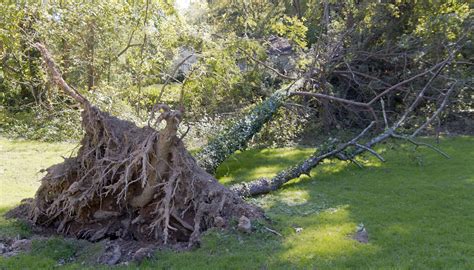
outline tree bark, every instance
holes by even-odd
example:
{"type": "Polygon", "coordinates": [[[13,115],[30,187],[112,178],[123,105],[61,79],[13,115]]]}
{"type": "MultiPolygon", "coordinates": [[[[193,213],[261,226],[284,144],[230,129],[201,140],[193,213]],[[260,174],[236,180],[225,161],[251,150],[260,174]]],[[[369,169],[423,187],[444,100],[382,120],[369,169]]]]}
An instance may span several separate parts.
{"type": "Polygon", "coordinates": [[[196,156],[199,165],[209,173],[213,174],[219,165],[232,154],[237,150],[241,150],[246,147],[248,141],[256,134],[260,131],[264,124],[270,121],[272,117],[281,106],[290,93],[304,86],[305,79],[302,78],[297,80],[293,83],[278,90],[267,99],[257,106],[247,115],[231,127],[211,140],[196,156]]]}

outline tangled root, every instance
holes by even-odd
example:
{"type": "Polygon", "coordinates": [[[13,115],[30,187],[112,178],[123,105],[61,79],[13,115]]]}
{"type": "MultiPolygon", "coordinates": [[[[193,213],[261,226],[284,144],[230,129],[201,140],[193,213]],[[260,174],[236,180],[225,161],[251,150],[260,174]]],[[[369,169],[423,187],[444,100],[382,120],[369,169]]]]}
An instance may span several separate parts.
{"type": "Polygon", "coordinates": [[[257,218],[261,216],[261,210],[245,202],[198,166],[194,158],[190,155],[177,135],[177,129],[182,116],[179,112],[171,110],[166,105],[160,105],[161,113],[154,124],[166,121],[165,129],[158,131],[151,127],[139,128],[130,122],[119,119],[99,110],[95,106],[86,107],[82,115],[85,133],[77,157],[65,159],[63,163],[48,168],[30,208],[29,218],[35,224],[56,229],[58,233],[95,241],[105,238],[147,241],[163,244],[171,244],[179,242],[187,242],[191,245],[197,242],[201,233],[218,223],[229,224],[230,219],[244,215],[250,218],[257,218]]]}

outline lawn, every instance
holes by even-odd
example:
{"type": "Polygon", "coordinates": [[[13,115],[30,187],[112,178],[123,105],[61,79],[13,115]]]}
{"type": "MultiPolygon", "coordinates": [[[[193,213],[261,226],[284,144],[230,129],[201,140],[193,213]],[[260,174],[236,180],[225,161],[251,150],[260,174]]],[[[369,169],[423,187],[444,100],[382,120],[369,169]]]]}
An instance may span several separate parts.
{"type": "MultiPolygon", "coordinates": [[[[412,146],[389,143],[378,147],[388,161],[384,163],[367,158],[364,170],[344,162],[328,162],[312,172],[311,178],[306,176],[288,183],[279,192],[249,200],[263,207],[273,222],[254,224],[255,233],[246,235],[233,231],[224,231],[213,230],[204,236],[200,248],[187,252],[178,252],[167,250],[158,251],[154,257],[139,266],[145,269],[345,269],[474,269],[474,137],[458,137],[441,140],[440,147],[450,155],[452,159],[446,159],[429,150],[421,149],[414,151],[412,146]],[[355,242],[350,236],[362,222],[369,233],[369,244],[355,242]],[[264,227],[269,227],[279,232],[282,236],[271,233],[264,227]],[[300,232],[296,233],[296,228],[303,228],[300,232]]],[[[27,142],[15,142],[0,138],[0,213],[4,213],[25,197],[32,197],[42,174],[39,170],[61,160],[61,156],[67,156],[76,145],[70,144],[27,142]]],[[[265,176],[272,176],[281,169],[307,156],[312,151],[308,149],[289,148],[253,150],[235,154],[218,169],[217,176],[223,184],[230,184],[265,176]]],[[[47,241],[35,241],[31,253],[5,259],[0,257],[0,269],[54,269],[61,260],[75,257],[74,261],[60,267],[67,269],[100,268],[89,264],[85,257],[94,256],[95,245],[63,238],[54,238],[47,241]]],[[[29,231],[20,223],[0,219],[0,238],[19,234],[27,236],[29,231]]],[[[136,264],[116,268],[137,269],[136,264]]]]}

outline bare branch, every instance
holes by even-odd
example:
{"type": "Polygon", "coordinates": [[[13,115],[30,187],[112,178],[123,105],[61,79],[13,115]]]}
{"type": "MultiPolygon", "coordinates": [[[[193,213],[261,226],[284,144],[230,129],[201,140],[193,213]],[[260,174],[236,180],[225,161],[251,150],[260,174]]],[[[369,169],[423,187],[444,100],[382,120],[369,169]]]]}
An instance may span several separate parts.
{"type": "Polygon", "coordinates": [[[445,96],[442,102],[438,108],[428,120],[414,132],[413,133],[410,137],[414,137],[421,131],[427,127],[438,115],[444,108],[447,104],[449,97],[453,91],[455,87],[455,84],[453,84],[445,94],[445,96]]]}
{"type": "Polygon", "coordinates": [[[382,111],[383,117],[384,118],[385,128],[388,128],[388,122],[386,114],[384,101],[383,98],[380,99],[382,111]]]}
{"type": "Polygon", "coordinates": [[[375,121],[378,122],[378,119],[376,115],[374,110],[370,104],[341,98],[324,94],[319,93],[315,93],[300,91],[294,91],[289,93],[290,96],[309,96],[322,99],[326,99],[336,101],[342,103],[366,108],[371,114],[375,121]]]}
{"type": "Polygon", "coordinates": [[[450,159],[450,156],[446,153],[438,148],[430,144],[422,142],[416,141],[411,137],[407,136],[399,135],[394,133],[390,135],[392,136],[392,137],[401,139],[406,140],[413,144],[417,146],[424,146],[429,148],[437,152],[443,156],[449,159],[450,159]]]}
{"type": "Polygon", "coordinates": [[[391,91],[396,89],[401,86],[412,81],[429,73],[438,68],[443,67],[450,61],[450,58],[447,59],[438,63],[429,69],[414,76],[396,84],[390,87],[379,94],[367,103],[369,105],[373,104],[375,102],[380,98],[384,96],[391,91]]]}
{"type": "Polygon", "coordinates": [[[357,143],[354,145],[360,148],[364,149],[372,154],[380,160],[380,161],[385,162],[385,159],[379,154],[374,150],[371,148],[364,145],[362,145],[357,143]]]}
{"type": "Polygon", "coordinates": [[[341,153],[350,146],[356,146],[358,140],[361,138],[374,126],[375,122],[373,121],[361,132],[351,140],[338,146],[334,146],[335,142],[327,146],[322,146],[313,153],[313,155],[299,164],[281,172],[271,179],[258,179],[248,183],[238,184],[231,187],[234,192],[241,196],[252,196],[267,193],[277,189],[287,182],[302,175],[309,175],[310,171],[324,160],[328,158],[336,156],[341,153]]]}
{"type": "Polygon", "coordinates": [[[168,75],[167,78],[164,83],[161,90],[157,100],[157,103],[160,103],[161,101],[162,96],[166,87],[169,83],[169,80],[174,77],[179,68],[190,58],[193,56],[195,56],[195,54],[194,53],[187,56],[181,61],[178,63],[172,72],[171,75],[168,75]]]}
{"type": "Polygon", "coordinates": [[[393,128],[394,130],[401,126],[401,124],[405,121],[407,116],[412,112],[421,100],[423,98],[424,94],[430,85],[433,81],[440,73],[449,62],[451,59],[451,57],[446,60],[442,62],[442,63],[438,69],[429,80],[418,94],[414,101],[410,106],[400,118],[394,125],[393,128]]]}
{"type": "Polygon", "coordinates": [[[47,69],[49,73],[54,84],[61,88],[65,93],[74,99],[79,103],[85,108],[92,106],[87,99],[83,96],[76,90],[68,85],[64,80],[51,55],[47,49],[43,44],[39,43],[35,43],[33,46],[38,49],[41,53],[47,69]]]}
{"type": "Polygon", "coordinates": [[[292,91],[294,92],[289,92],[290,96],[309,96],[317,98],[324,99],[333,100],[342,103],[358,106],[367,108],[371,107],[366,103],[359,102],[346,99],[328,95],[319,93],[315,93],[300,91],[292,91]]]}
{"type": "Polygon", "coordinates": [[[291,80],[298,80],[298,78],[285,75],[279,72],[279,71],[265,63],[257,59],[251,55],[249,54],[244,50],[240,48],[238,48],[238,50],[245,54],[245,55],[253,61],[265,67],[270,70],[276,74],[280,77],[291,80]]]}

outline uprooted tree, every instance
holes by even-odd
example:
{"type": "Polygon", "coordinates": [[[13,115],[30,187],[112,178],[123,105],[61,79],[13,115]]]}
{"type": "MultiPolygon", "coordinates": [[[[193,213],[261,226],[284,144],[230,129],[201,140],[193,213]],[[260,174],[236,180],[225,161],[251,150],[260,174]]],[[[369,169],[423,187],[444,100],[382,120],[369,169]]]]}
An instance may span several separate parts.
{"type": "Polygon", "coordinates": [[[260,217],[262,212],[255,207],[246,203],[239,197],[198,166],[195,160],[187,151],[177,134],[177,129],[181,119],[181,112],[172,110],[166,105],[157,106],[159,116],[153,119],[156,127],[162,120],[167,125],[159,131],[151,126],[140,128],[130,122],[119,119],[99,110],[84,97],[68,85],[62,78],[46,48],[40,44],[35,45],[40,50],[51,78],[64,92],[76,100],[82,107],[82,123],[85,134],[81,142],[81,146],[76,157],[66,159],[63,163],[50,167],[42,181],[30,208],[29,218],[37,225],[54,228],[60,233],[94,241],[106,238],[122,238],[166,244],[181,242],[192,244],[196,243],[202,231],[215,226],[225,226],[234,218],[246,217],[252,219],[260,217]]]}
{"type": "Polygon", "coordinates": [[[384,158],[373,149],[375,145],[390,138],[402,139],[419,146],[427,146],[447,157],[442,151],[431,145],[417,141],[413,138],[431,122],[443,109],[457,85],[457,80],[449,80],[449,88],[438,96],[439,106],[411,135],[403,134],[403,125],[420,104],[430,88],[430,84],[439,77],[442,71],[451,63],[454,53],[428,70],[384,90],[365,102],[346,99],[330,95],[299,90],[315,79],[313,69],[276,92],[241,120],[213,140],[197,154],[197,161],[189,154],[178,136],[178,127],[183,116],[182,112],[161,104],[154,109],[148,127],[140,128],[130,122],[119,119],[101,111],[65,82],[46,48],[40,44],[35,44],[42,54],[52,81],[83,107],[82,124],[85,131],[77,156],[49,168],[34,199],[28,207],[30,220],[37,225],[54,229],[60,233],[94,241],[106,238],[116,238],[153,242],[157,244],[187,243],[191,245],[197,243],[202,232],[214,226],[227,227],[233,219],[244,217],[255,219],[263,216],[261,210],[245,202],[242,197],[267,193],[277,189],[287,182],[311,171],[325,159],[336,159],[350,161],[360,165],[355,158],[366,151],[384,162],[384,158]],[[259,179],[227,188],[222,185],[211,175],[220,163],[237,150],[244,148],[249,140],[270,120],[277,109],[291,96],[306,96],[364,108],[373,119],[357,136],[345,142],[329,140],[315,150],[314,154],[307,159],[282,171],[271,179],[259,179]],[[396,118],[388,119],[384,108],[383,97],[401,85],[427,74],[432,75],[420,90],[414,92],[413,99],[396,118]],[[378,121],[374,107],[377,101],[381,101],[381,112],[386,128],[373,130],[378,121]],[[158,125],[165,122],[164,128],[158,131],[158,125]]]}

